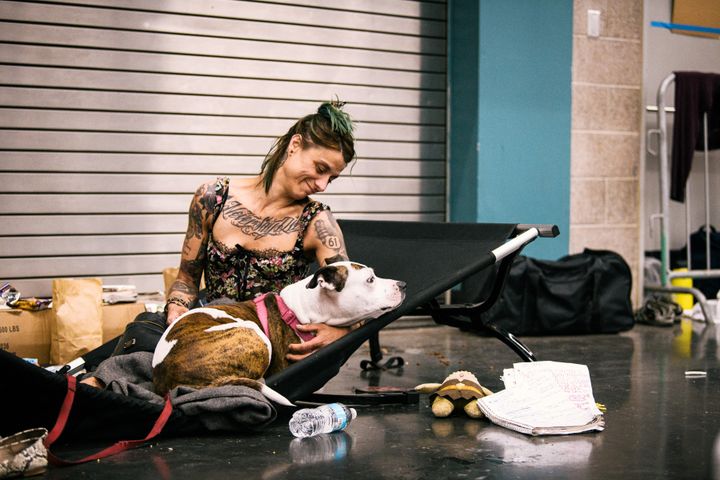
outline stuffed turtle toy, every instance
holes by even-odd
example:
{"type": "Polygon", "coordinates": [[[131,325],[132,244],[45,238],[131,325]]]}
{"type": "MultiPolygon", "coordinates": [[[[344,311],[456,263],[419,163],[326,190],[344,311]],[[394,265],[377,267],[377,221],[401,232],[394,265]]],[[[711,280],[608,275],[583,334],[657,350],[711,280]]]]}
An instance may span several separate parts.
{"type": "Polygon", "coordinates": [[[415,392],[430,393],[431,409],[435,417],[447,417],[458,407],[462,408],[470,418],[479,418],[484,417],[475,400],[493,394],[490,390],[480,385],[475,375],[467,371],[456,371],[447,376],[443,383],[428,383],[415,386],[415,392]]]}

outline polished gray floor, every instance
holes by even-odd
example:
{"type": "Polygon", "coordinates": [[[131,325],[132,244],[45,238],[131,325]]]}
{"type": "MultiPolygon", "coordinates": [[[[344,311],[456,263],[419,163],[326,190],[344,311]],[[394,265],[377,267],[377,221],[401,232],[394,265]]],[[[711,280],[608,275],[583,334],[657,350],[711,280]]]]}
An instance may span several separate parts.
{"type": "MultiPolygon", "coordinates": [[[[249,478],[270,479],[294,478],[307,479],[434,479],[451,478],[484,479],[690,479],[719,478],[717,443],[720,426],[719,328],[686,321],[671,328],[640,325],[621,335],[527,338],[523,339],[539,359],[583,363],[589,365],[596,400],[607,405],[606,428],[603,432],[565,436],[530,437],[481,421],[460,417],[434,419],[424,398],[417,404],[359,409],[357,418],[345,432],[299,440],[293,439],[283,418],[261,434],[160,439],[148,446],[90,464],[49,470],[47,478],[175,479],[180,478],[215,479],[249,478]],[[689,378],[684,373],[689,370],[707,371],[707,377],[689,378]]],[[[325,390],[345,394],[353,387],[374,385],[410,388],[419,383],[440,381],[449,373],[460,368],[474,372],[484,385],[492,389],[503,388],[498,376],[518,358],[506,347],[495,339],[467,334],[448,327],[421,326],[385,329],[380,340],[388,355],[401,354],[407,362],[402,371],[365,374],[358,369],[360,360],[367,357],[367,348],[361,348],[325,390]]]]}

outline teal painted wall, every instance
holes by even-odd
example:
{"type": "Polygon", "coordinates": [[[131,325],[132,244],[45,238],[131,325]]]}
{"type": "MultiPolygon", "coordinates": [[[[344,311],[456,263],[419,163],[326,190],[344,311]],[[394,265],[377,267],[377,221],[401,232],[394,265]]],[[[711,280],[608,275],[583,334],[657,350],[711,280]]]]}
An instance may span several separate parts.
{"type": "Polygon", "coordinates": [[[553,240],[539,239],[523,252],[533,257],[554,259],[567,254],[569,225],[572,33],[572,0],[483,0],[479,2],[451,0],[449,9],[450,159],[450,205],[452,221],[554,223],[560,227],[561,236],[553,240]],[[461,65],[474,63],[478,66],[478,76],[463,75],[461,65]],[[476,122],[469,121],[467,104],[476,105],[476,122]],[[477,30],[477,44],[468,43],[467,29],[477,30]],[[467,144],[474,136],[476,140],[473,153],[467,144]]]}
{"type": "Polygon", "coordinates": [[[479,38],[479,2],[462,0],[457,2],[449,2],[448,56],[449,100],[449,128],[451,135],[450,144],[450,209],[452,221],[471,223],[477,222],[478,191],[477,187],[478,169],[477,154],[478,132],[478,114],[479,56],[478,52],[479,38]]]}

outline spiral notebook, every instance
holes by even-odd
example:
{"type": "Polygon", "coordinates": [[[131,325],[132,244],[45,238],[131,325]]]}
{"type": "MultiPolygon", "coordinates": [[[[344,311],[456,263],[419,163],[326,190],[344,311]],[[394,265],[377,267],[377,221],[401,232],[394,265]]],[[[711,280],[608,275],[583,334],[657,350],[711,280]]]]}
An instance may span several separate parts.
{"type": "Polygon", "coordinates": [[[478,405],[487,418],[496,424],[525,434],[536,435],[570,434],[591,431],[600,431],[604,429],[604,416],[598,407],[593,396],[589,371],[586,365],[549,361],[517,363],[511,368],[503,371],[504,390],[478,400],[478,405]]]}

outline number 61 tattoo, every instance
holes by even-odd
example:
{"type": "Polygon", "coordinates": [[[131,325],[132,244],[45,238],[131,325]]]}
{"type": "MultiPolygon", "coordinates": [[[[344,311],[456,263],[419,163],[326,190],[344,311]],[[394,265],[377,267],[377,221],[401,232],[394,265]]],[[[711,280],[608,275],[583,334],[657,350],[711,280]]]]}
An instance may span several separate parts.
{"type": "Polygon", "coordinates": [[[347,260],[343,245],[333,226],[326,221],[318,218],[315,223],[315,229],[319,239],[324,246],[336,252],[335,256],[325,259],[326,264],[332,263],[338,261],[347,260]]]}

